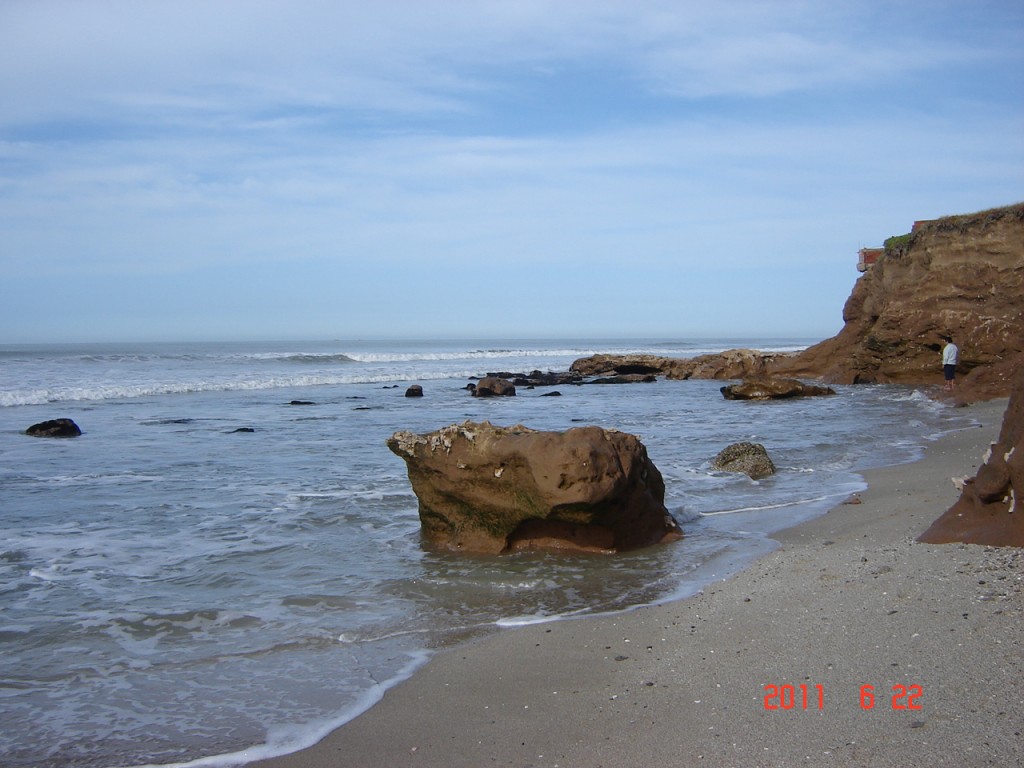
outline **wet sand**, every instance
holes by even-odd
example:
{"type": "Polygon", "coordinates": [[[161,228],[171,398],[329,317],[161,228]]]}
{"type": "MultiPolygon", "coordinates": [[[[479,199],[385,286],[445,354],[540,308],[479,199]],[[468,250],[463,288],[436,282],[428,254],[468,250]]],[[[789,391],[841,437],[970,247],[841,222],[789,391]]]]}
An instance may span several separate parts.
{"type": "Polygon", "coordinates": [[[967,412],[982,425],[955,432],[928,446],[922,462],[865,472],[869,487],[855,504],[842,504],[823,516],[774,536],[782,546],[736,575],[711,585],[690,599],[620,614],[518,628],[442,652],[409,680],[386,693],[381,702],[307,751],[252,764],[261,768],[556,766],[562,768],[724,766],[1007,766],[1024,764],[1024,550],[966,545],[923,545],[913,540],[959,497],[951,478],[973,475],[999,430],[1006,399],[971,406],[967,412]]]}

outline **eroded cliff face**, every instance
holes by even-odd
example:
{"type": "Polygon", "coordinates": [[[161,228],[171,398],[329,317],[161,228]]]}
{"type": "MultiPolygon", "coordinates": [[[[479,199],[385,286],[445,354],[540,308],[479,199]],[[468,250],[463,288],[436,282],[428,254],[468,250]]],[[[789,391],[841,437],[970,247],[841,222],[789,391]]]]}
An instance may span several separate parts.
{"type": "Polygon", "coordinates": [[[943,335],[950,334],[960,348],[960,382],[965,400],[1008,395],[1013,371],[1024,358],[1024,203],[969,215],[948,217],[922,224],[903,247],[885,254],[857,283],[842,312],[845,324],[840,333],[793,358],[775,362],[773,372],[818,377],[834,383],[904,383],[918,385],[941,382],[940,353],[943,335]]]}
{"type": "Polygon", "coordinates": [[[634,355],[620,356],[598,355],[575,361],[572,371],[583,376],[642,371],[677,379],[739,379],[782,376],[821,379],[832,384],[898,383],[924,387],[942,384],[941,348],[943,335],[952,335],[960,350],[956,399],[967,402],[1008,396],[1014,371],[1024,366],[1024,203],[974,214],[947,217],[922,224],[900,247],[888,251],[857,281],[843,309],[844,328],[837,335],[793,356],[736,349],[690,359],[634,355]]]}
{"type": "Polygon", "coordinates": [[[918,540],[927,543],[963,542],[997,546],[1011,546],[1024,547],[1024,506],[1020,503],[1024,491],[1024,369],[1020,369],[1016,374],[1008,406],[1004,416],[998,441],[991,446],[986,459],[976,476],[965,483],[960,499],[922,534],[918,540]]]}

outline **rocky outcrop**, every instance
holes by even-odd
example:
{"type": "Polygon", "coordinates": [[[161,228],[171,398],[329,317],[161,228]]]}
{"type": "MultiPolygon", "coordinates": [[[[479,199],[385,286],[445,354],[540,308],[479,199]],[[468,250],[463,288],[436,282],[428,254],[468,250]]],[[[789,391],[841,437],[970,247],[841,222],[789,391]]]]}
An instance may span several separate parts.
{"type": "Polygon", "coordinates": [[[597,384],[621,384],[644,383],[653,383],[657,381],[657,377],[653,374],[624,374],[605,377],[599,377],[592,380],[588,383],[597,384]]]}
{"type": "Polygon", "coordinates": [[[829,387],[806,384],[796,379],[776,378],[763,378],[752,380],[746,380],[738,384],[728,385],[721,388],[721,392],[726,399],[735,400],[772,400],[829,395],[834,395],[836,391],[829,387]]]}
{"type": "Polygon", "coordinates": [[[38,423],[28,427],[25,431],[26,435],[38,437],[55,437],[60,438],[77,437],[81,435],[81,430],[77,424],[71,419],[67,418],[59,418],[38,423]]]}
{"type": "MultiPolygon", "coordinates": [[[[534,370],[528,373],[522,373],[508,374],[502,377],[511,379],[513,384],[518,387],[539,387],[562,386],[582,383],[582,377],[570,371],[554,372],[543,372],[539,370],[534,370]]],[[[489,373],[488,377],[497,375],[489,373]]]]}
{"type": "Polygon", "coordinates": [[[749,442],[740,442],[726,447],[710,462],[713,468],[722,471],[743,473],[756,480],[764,478],[775,474],[776,468],[763,445],[749,442]]]}
{"type": "Polygon", "coordinates": [[[937,544],[955,542],[962,542],[998,546],[1024,546],[1024,507],[1021,503],[1021,497],[1024,492],[1024,367],[1017,372],[997,443],[992,445],[984,463],[974,478],[965,482],[960,499],[919,537],[921,542],[937,544]]]}
{"type": "Polygon", "coordinates": [[[576,360],[570,367],[570,371],[580,376],[592,376],[642,374],[666,374],[666,367],[680,361],[676,359],[643,354],[612,355],[608,354],[597,354],[576,360]]]}
{"type": "Polygon", "coordinates": [[[597,355],[576,361],[571,369],[585,376],[651,372],[672,379],[744,379],[769,375],[816,379],[838,384],[897,383],[922,386],[942,384],[941,351],[943,335],[951,335],[961,349],[956,398],[966,402],[1007,396],[1014,371],[1024,364],[1024,213],[1024,203],[973,214],[947,217],[919,224],[909,235],[893,238],[884,253],[856,283],[843,309],[844,326],[840,333],[798,354],[763,353],[750,350],[733,350],[686,360],[645,355],[597,355]]]}
{"type": "Polygon", "coordinates": [[[925,223],[897,241],[856,284],[843,310],[844,327],[838,335],[772,366],[775,373],[821,377],[833,383],[887,382],[919,385],[942,382],[940,359],[941,335],[951,334],[960,349],[961,398],[970,400],[1009,394],[1010,374],[1024,359],[1024,217],[1024,203],[969,215],[948,217],[925,223]]]}
{"type": "Polygon", "coordinates": [[[424,393],[422,385],[410,385],[407,389],[405,393],[405,398],[419,398],[423,397],[424,393]]]}
{"type": "Polygon", "coordinates": [[[565,432],[541,432],[518,426],[503,428],[484,423],[466,422],[423,435],[400,431],[387,441],[388,447],[406,462],[409,478],[418,499],[422,534],[427,543],[458,551],[496,553],[525,548],[565,549],[604,552],[625,551],[681,538],[680,528],[665,508],[663,477],[636,436],[592,426],[572,429],[565,432]]]}
{"type": "Polygon", "coordinates": [[[767,353],[746,349],[734,349],[718,353],[699,356],[692,358],[675,358],[642,354],[613,355],[599,354],[577,360],[571,365],[571,372],[583,376],[615,377],[660,375],[674,380],[701,379],[736,379],[767,374],[772,364],[786,355],[767,353]]]}

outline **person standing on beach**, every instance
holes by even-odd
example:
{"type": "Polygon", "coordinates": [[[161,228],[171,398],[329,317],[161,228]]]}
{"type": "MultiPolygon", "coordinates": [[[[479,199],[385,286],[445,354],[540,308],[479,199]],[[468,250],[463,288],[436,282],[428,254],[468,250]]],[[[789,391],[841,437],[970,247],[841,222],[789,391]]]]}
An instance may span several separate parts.
{"type": "Polygon", "coordinates": [[[955,373],[958,360],[958,355],[959,351],[957,346],[953,341],[952,337],[948,336],[942,336],[945,344],[942,350],[942,360],[945,383],[945,390],[950,391],[955,390],[955,373]]]}

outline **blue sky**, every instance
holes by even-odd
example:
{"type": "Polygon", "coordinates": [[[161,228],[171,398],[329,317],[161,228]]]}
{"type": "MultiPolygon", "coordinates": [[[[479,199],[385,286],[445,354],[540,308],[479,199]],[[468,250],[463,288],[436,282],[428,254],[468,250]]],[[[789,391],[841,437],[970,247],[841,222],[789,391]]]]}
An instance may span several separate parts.
{"type": "Polygon", "coordinates": [[[0,343],[55,341],[424,337],[831,336],[842,327],[841,309],[856,279],[856,251],[910,230],[912,221],[1024,201],[1024,5],[1018,0],[898,1],[472,0],[262,0],[0,0],[0,343]]]}

